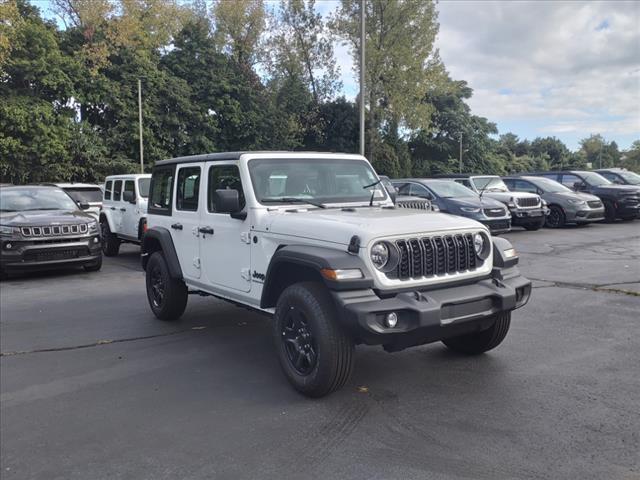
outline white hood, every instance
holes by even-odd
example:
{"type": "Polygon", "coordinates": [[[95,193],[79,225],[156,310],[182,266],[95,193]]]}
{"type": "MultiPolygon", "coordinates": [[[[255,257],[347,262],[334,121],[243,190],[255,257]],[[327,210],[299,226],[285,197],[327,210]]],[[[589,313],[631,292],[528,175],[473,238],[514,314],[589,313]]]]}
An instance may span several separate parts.
{"type": "Polygon", "coordinates": [[[375,239],[390,236],[410,236],[429,235],[461,229],[470,229],[487,230],[482,224],[471,219],[447,214],[405,209],[388,209],[376,207],[365,207],[347,211],[340,209],[311,209],[307,211],[289,212],[282,210],[269,212],[264,225],[271,234],[293,236],[347,245],[353,235],[358,235],[363,246],[375,239]]]}

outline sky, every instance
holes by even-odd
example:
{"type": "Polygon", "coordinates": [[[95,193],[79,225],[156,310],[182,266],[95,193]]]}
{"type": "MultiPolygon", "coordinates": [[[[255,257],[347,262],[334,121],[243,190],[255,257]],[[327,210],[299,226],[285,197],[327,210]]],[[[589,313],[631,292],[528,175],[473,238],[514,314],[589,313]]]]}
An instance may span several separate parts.
{"type": "MultiPolygon", "coordinates": [[[[602,134],[607,141],[616,141],[621,149],[627,149],[634,140],[640,140],[640,1],[513,1],[443,0],[438,3],[440,29],[436,44],[445,65],[454,80],[466,80],[475,93],[468,102],[474,114],[485,117],[497,124],[500,133],[513,132],[521,138],[532,139],[539,136],[556,136],[572,150],[579,148],[579,140],[593,133],[602,134]]],[[[354,98],[359,88],[353,69],[353,61],[347,47],[336,42],[335,55],[342,74],[343,92],[347,98],[354,98]]],[[[316,9],[325,16],[337,8],[339,0],[316,0],[316,9]]],[[[48,0],[32,0],[48,18],[53,15],[48,0]]],[[[278,4],[272,0],[266,0],[271,8],[278,4]]]]}

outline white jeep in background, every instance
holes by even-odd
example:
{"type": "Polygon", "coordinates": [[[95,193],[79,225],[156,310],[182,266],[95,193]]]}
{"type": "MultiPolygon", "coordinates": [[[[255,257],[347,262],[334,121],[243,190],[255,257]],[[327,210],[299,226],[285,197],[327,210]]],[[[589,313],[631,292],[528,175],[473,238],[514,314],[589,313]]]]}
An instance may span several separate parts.
{"type": "Polygon", "coordinates": [[[151,176],[150,174],[131,174],[129,175],[114,175],[106,178],[104,188],[104,195],[99,220],[101,228],[103,252],[105,256],[114,256],[118,254],[120,244],[124,242],[140,244],[144,234],[146,223],[147,201],[151,176]]]}
{"type": "Polygon", "coordinates": [[[342,387],[351,376],[355,344],[382,345],[387,352],[438,341],[463,354],[480,354],[496,347],[505,337],[510,325],[511,311],[524,305],[530,297],[531,282],[519,274],[517,253],[506,239],[492,237],[485,226],[471,219],[410,208],[396,208],[368,161],[359,155],[290,152],[228,153],[189,156],[157,162],[153,170],[147,219],[148,227],[143,240],[142,255],[149,306],[159,320],[176,320],[184,313],[189,293],[211,295],[271,316],[275,346],[283,371],[295,389],[309,396],[323,396],[342,387]]]}

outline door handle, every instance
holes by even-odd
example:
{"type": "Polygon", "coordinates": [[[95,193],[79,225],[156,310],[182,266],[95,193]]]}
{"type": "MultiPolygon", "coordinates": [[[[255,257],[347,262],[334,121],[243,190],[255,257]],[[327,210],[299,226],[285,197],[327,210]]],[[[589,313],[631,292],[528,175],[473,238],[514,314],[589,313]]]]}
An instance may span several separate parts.
{"type": "Polygon", "coordinates": [[[175,230],[182,230],[183,228],[182,224],[178,223],[175,223],[171,225],[171,228],[175,230]]]}
{"type": "Polygon", "coordinates": [[[125,212],[126,210],[126,208],[120,208],[120,211],[125,212]]]}
{"type": "Polygon", "coordinates": [[[116,210],[116,207],[110,207],[111,210],[116,210]]]}
{"type": "Polygon", "coordinates": [[[205,234],[213,235],[214,233],[214,229],[210,227],[200,227],[198,230],[200,233],[205,234]]]}

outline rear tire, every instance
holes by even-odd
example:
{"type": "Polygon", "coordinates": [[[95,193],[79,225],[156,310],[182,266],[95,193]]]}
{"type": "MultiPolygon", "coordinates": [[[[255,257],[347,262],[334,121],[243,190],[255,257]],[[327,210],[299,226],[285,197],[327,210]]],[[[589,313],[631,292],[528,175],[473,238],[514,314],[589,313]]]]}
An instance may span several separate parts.
{"type": "Polygon", "coordinates": [[[185,310],[188,298],[188,290],[183,281],[171,277],[169,270],[163,255],[161,252],[154,252],[151,256],[147,264],[146,271],[146,286],[148,301],[153,312],[158,319],[165,321],[173,321],[179,319],[185,310]]]}
{"type": "Polygon", "coordinates": [[[93,263],[84,265],[83,267],[85,271],[90,272],[95,272],[100,270],[102,266],[102,256],[101,256],[93,263]]]}
{"type": "Polygon", "coordinates": [[[301,393],[310,397],[321,397],[340,389],[349,380],[353,367],[353,359],[354,345],[352,340],[336,320],[337,314],[334,304],[323,285],[313,282],[306,282],[292,285],[283,291],[278,300],[274,317],[273,334],[276,348],[280,363],[285,375],[293,387],[301,393]]]}
{"type": "Polygon", "coordinates": [[[510,326],[511,312],[503,312],[495,315],[496,319],[493,325],[489,328],[480,332],[463,335],[443,340],[443,343],[449,348],[454,351],[468,355],[477,355],[488,351],[496,347],[503,341],[507,334],[510,326]]]}
{"type": "Polygon", "coordinates": [[[101,222],[102,242],[102,250],[104,255],[108,257],[115,256],[119,253],[120,241],[115,234],[112,233],[107,220],[103,219],[101,222]]]}
{"type": "Polygon", "coordinates": [[[560,228],[564,226],[566,222],[566,216],[562,208],[555,205],[549,206],[550,212],[546,218],[545,225],[549,228],[560,228]]]}

